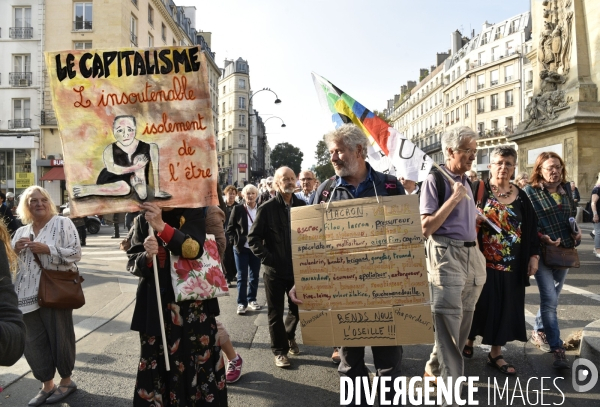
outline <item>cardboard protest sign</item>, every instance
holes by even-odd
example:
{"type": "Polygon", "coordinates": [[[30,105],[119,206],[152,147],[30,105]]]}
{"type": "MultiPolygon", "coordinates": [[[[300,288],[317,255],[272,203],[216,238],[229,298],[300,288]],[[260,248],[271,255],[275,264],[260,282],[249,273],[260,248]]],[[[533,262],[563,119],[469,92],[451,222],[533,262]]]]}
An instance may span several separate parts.
{"type": "Polygon", "coordinates": [[[72,216],[137,211],[139,202],[153,201],[161,206],[178,207],[199,207],[219,204],[216,191],[217,157],[205,55],[195,47],[172,47],[149,49],[76,50],[45,53],[53,100],[63,147],[64,166],[72,216]]]}
{"type": "Polygon", "coordinates": [[[357,346],[371,345],[376,346],[416,343],[429,343],[433,341],[433,333],[426,265],[417,196],[396,196],[373,198],[357,199],[296,208],[292,208],[292,253],[297,296],[302,301],[300,317],[304,341],[315,345],[332,346],[352,345],[357,346]],[[340,315],[353,315],[348,321],[340,315]]]}

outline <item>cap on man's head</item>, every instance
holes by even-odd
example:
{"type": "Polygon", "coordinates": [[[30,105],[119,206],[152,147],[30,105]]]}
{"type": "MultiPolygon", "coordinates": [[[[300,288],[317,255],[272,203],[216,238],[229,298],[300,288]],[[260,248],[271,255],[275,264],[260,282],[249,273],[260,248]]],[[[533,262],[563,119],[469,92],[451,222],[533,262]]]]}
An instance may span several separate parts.
{"type": "Polygon", "coordinates": [[[14,193],[12,192],[7,192],[6,195],[7,199],[10,198],[14,198],[14,193]]]}

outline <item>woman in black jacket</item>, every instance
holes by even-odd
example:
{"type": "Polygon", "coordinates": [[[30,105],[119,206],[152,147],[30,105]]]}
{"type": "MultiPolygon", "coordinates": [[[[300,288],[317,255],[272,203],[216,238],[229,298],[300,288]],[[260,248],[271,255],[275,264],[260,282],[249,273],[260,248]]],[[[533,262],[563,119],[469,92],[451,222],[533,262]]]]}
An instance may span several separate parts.
{"type": "Polygon", "coordinates": [[[491,351],[488,355],[488,364],[504,374],[511,375],[516,374],[516,369],[504,360],[500,348],[512,340],[527,341],[524,312],[525,287],[529,285],[529,277],[537,272],[539,256],[539,242],[537,234],[537,218],[530,200],[525,192],[510,182],[515,169],[518,153],[511,147],[497,147],[490,153],[490,180],[473,184],[473,195],[476,199],[476,206],[488,221],[480,224],[478,235],[479,247],[486,259],[487,279],[476,306],[469,338],[462,353],[467,359],[473,356],[473,342],[476,336],[482,336],[482,344],[491,345],[491,351]]]}

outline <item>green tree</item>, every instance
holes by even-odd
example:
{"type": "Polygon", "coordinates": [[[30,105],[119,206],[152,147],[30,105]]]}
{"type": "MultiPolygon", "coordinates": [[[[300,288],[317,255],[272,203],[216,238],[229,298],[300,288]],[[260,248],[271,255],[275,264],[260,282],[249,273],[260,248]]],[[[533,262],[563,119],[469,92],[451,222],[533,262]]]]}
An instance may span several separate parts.
{"type": "Polygon", "coordinates": [[[270,157],[272,166],[276,169],[282,166],[289,166],[297,175],[301,170],[301,166],[303,159],[303,155],[302,151],[298,148],[286,142],[276,145],[272,151],[270,157]]]}
{"type": "Polygon", "coordinates": [[[331,177],[335,174],[333,166],[330,161],[330,155],[326,144],[323,138],[318,142],[316,150],[315,156],[317,163],[314,170],[316,177],[322,182],[331,177]]]}
{"type": "Polygon", "coordinates": [[[391,124],[391,122],[386,116],[384,113],[377,110],[374,110],[373,113],[377,116],[383,120],[388,124],[391,124]]]}

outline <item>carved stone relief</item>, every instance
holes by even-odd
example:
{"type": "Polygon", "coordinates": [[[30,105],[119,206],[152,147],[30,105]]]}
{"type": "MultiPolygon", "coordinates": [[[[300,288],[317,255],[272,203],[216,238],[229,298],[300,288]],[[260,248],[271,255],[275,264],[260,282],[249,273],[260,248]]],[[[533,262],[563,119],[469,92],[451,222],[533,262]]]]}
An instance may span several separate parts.
{"type": "Polygon", "coordinates": [[[543,8],[543,28],[540,33],[538,48],[538,60],[542,69],[540,71],[540,87],[539,91],[525,108],[529,119],[526,123],[525,130],[531,126],[536,127],[549,122],[557,118],[560,111],[568,109],[568,104],[573,101],[571,97],[565,98],[565,92],[559,88],[566,82],[570,69],[570,64],[572,45],[572,20],[573,16],[572,5],[572,0],[546,0],[542,1],[543,8]]]}
{"type": "Polygon", "coordinates": [[[577,173],[574,170],[574,163],[575,159],[574,148],[574,138],[568,138],[564,140],[563,149],[564,153],[563,156],[563,160],[565,164],[567,173],[567,177],[574,179],[573,175],[577,173]]]}

